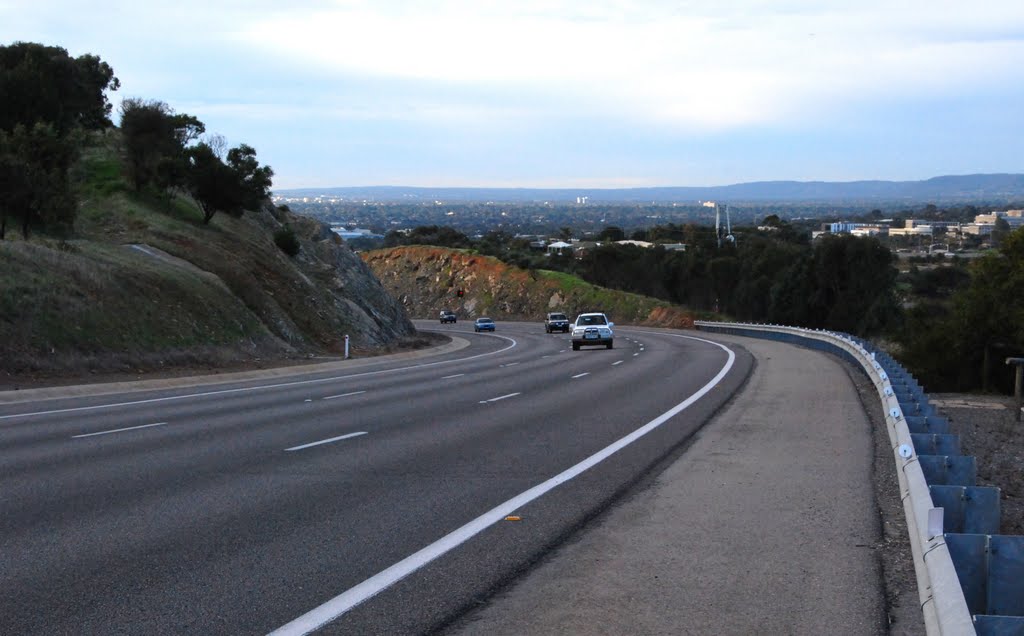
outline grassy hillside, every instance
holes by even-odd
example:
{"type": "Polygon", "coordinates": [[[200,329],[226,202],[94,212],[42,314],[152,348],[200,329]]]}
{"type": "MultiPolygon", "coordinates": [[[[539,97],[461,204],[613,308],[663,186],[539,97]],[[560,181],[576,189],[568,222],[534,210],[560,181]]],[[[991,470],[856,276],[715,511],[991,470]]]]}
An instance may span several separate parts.
{"type": "Polygon", "coordinates": [[[656,299],[594,286],[574,276],[552,271],[528,271],[507,265],[496,259],[467,251],[425,246],[409,246],[365,252],[362,256],[386,288],[400,301],[412,317],[434,319],[442,309],[452,309],[465,319],[485,315],[500,319],[541,321],[547,311],[561,311],[573,316],[581,311],[604,311],[617,323],[684,328],[692,327],[694,317],[691,312],[656,299]],[[462,299],[456,295],[459,289],[465,291],[462,299]]]}
{"type": "Polygon", "coordinates": [[[415,333],[403,310],[383,289],[360,259],[322,224],[269,205],[238,218],[218,214],[209,225],[203,225],[201,212],[188,197],[133,192],[125,179],[117,130],[97,138],[74,171],[81,209],[72,234],[64,238],[35,235],[27,241],[11,230],[0,244],[0,372],[5,375],[148,370],[180,365],[215,365],[259,358],[299,357],[341,350],[344,335],[349,334],[356,352],[387,347],[415,333]],[[274,244],[273,233],[286,225],[294,229],[302,250],[291,258],[274,244]]]}

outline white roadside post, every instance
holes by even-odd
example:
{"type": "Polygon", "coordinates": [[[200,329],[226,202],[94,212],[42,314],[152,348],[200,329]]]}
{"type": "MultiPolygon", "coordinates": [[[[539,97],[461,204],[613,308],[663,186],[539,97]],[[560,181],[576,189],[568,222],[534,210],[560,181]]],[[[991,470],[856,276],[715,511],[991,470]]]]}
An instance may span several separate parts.
{"type": "Polygon", "coordinates": [[[344,359],[349,359],[350,355],[350,337],[346,334],[344,337],[344,359]]]}

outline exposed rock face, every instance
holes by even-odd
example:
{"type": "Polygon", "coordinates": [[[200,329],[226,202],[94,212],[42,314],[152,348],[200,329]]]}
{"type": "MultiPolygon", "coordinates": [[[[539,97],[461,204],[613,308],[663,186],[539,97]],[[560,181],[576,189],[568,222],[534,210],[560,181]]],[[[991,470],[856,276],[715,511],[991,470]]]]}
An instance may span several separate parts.
{"type": "Polygon", "coordinates": [[[286,225],[292,228],[300,242],[301,251],[290,260],[274,247],[274,256],[290,262],[291,268],[284,264],[277,271],[291,279],[274,286],[276,307],[271,306],[264,317],[274,333],[287,341],[297,343],[304,340],[315,346],[331,349],[339,347],[346,333],[352,337],[356,346],[377,347],[393,344],[396,340],[414,335],[415,329],[401,304],[383,287],[369,267],[326,225],[308,217],[299,216],[269,204],[259,211],[245,216],[247,220],[265,227],[269,236],[286,225]]]}
{"type": "Polygon", "coordinates": [[[690,329],[693,324],[692,315],[680,308],[649,298],[601,288],[562,276],[524,270],[506,265],[496,259],[463,251],[435,247],[411,246],[373,251],[361,254],[384,287],[400,301],[410,315],[417,318],[436,318],[441,310],[450,309],[466,319],[484,315],[499,319],[513,320],[542,321],[546,312],[561,311],[571,316],[584,311],[605,311],[615,322],[690,329]],[[458,297],[459,289],[465,294],[458,297]]]}

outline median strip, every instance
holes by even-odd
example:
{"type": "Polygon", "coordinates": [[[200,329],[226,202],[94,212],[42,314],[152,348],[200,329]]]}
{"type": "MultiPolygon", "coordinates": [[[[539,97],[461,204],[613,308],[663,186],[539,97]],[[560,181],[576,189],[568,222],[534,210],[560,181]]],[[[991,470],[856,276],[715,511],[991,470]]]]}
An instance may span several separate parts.
{"type": "Polygon", "coordinates": [[[72,436],[72,438],[80,438],[103,435],[121,432],[153,427],[166,425],[168,422],[158,422],[160,423],[155,423],[137,426],[116,429],[72,436]]]}
{"type": "Polygon", "coordinates": [[[367,432],[356,432],[349,434],[327,439],[306,444],[285,449],[286,452],[295,451],[343,440],[367,434],[367,432]]]}

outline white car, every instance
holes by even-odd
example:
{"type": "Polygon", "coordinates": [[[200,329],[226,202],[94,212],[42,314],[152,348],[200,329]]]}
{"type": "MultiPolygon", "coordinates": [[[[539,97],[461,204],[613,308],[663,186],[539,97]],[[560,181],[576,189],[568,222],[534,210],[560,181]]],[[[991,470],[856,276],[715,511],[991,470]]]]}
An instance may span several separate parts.
{"type": "Polygon", "coordinates": [[[605,313],[583,313],[578,316],[572,326],[571,333],[572,349],[577,352],[581,346],[603,345],[608,349],[612,349],[614,336],[612,329],[615,323],[609,322],[605,313]]]}

